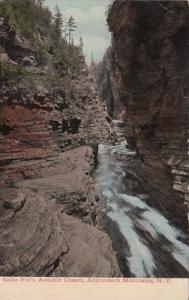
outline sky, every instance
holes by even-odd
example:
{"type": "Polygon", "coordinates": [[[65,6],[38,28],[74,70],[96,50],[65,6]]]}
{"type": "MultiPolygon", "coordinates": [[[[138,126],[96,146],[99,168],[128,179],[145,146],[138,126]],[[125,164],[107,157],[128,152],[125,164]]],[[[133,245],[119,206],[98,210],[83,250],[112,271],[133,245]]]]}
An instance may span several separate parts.
{"type": "Polygon", "coordinates": [[[108,5],[112,3],[112,0],[45,0],[45,4],[54,12],[55,7],[56,3],[62,12],[66,20],[72,15],[75,19],[76,23],[78,27],[74,33],[74,39],[76,44],[79,43],[80,36],[83,38],[84,46],[84,53],[86,57],[86,61],[89,63],[91,62],[91,58],[93,55],[94,60],[98,61],[102,59],[103,55],[110,44],[111,36],[108,30],[108,27],[106,23],[106,19],[105,12],[107,11],[108,5]]]}

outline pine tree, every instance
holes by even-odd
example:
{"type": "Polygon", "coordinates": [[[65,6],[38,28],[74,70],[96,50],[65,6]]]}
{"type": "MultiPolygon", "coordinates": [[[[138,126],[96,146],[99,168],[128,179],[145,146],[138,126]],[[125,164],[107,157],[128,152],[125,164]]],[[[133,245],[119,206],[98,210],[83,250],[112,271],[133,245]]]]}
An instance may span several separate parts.
{"type": "Polygon", "coordinates": [[[68,33],[68,28],[66,24],[63,29],[64,38],[66,41],[69,34],[68,33]]]}
{"type": "Polygon", "coordinates": [[[79,47],[81,50],[82,53],[83,51],[84,45],[83,40],[83,39],[84,38],[80,37],[79,47]]]}
{"type": "Polygon", "coordinates": [[[67,23],[68,33],[68,37],[69,39],[68,42],[70,46],[72,39],[72,32],[74,32],[77,27],[75,21],[74,17],[72,16],[71,16],[68,21],[67,23]]]}
{"type": "Polygon", "coordinates": [[[56,11],[55,14],[54,23],[55,39],[55,45],[58,49],[60,47],[62,35],[63,21],[62,14],[58,6],[56,6],[55,11],[56,11]]]}
{"type": "Polygon", "coordinates": [[[91,52],[91,65],[95,66],[93,65],[95,65],[94,59],[93,52],[91,52]]]}

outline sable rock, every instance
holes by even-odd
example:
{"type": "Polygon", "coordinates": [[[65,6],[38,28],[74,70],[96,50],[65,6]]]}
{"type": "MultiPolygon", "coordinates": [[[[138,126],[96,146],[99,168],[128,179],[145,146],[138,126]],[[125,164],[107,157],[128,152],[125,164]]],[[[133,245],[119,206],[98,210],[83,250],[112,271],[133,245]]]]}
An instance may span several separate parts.
{"type": "Polygon", "coordinates": [[[142,178],[147,189],[152,192],[154,201],[159,208],[167,211],[175,222],[187,230],[187,208],[185,204],[186,185],[188,184],[188,169],[184,167],[188,157],[188,147],[187,142],[188,130],[189,108],[188,94],[189,66],[188,54],[189,50],[189,28],[188,24],[189,14],[189,8],[186,1],[170,1],[160,2],[146,1],[136,2],[115,0],[109,13],[108,22],[113,35],[114,69],[118,68],[121,77],[117,83],[120,87],[120,97],[126,108],[127,116],[127,122],[126,137],[131,146],[137,150],[138,155],[137,172],[142,178]],[[178,172],[180,176],[179,183],[175,176],[178,172]],[[180,162],[175,166],[176,161],[180,162]]]}

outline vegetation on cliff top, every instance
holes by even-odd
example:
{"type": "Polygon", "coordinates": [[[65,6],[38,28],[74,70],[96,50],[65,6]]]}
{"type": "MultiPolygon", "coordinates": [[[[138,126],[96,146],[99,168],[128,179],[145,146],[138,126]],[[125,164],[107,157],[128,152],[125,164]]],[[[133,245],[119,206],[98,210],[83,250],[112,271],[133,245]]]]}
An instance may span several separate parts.
{"type": "MultiPolygon", "coordinates": [[[[74,17],[71,16],[67,21],[62,18],[62,13],[56,5],[54,16],[48,8],[43,5],[44,0],[4,0],[0,2],[0,18],[3,18],[8,25],[16,32],[27,41],[29,47],[34,53],[38,66],[50,65],[56,69],[60,76],[63,74],[62,70],[77,73],[81,70],[81,60],[84,61],[81,46],[74,45],[74,41],[72,35],[73,31],[75,31],[77,27],[75,23],[74,17]]],[[[8,63],[2,63],[1,71],[5,72],[8,80],[9,69],[11,69],[10,76],[12,78],[12,69],[16,70],[18,67],[10,67],[8,63]]]]}

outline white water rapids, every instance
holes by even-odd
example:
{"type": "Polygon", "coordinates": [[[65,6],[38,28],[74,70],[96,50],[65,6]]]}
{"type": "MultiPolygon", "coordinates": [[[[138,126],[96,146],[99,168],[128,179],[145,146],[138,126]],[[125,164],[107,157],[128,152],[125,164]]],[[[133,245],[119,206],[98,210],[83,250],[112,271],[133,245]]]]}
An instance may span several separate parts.
{"type": "Polygon", "coordinates": [[[186,277],[189,266],[189,249],[186,243],[187,237],[179,230],[172,225],[161,212],[156,209],[151,207],[144,201],[145,195],[127,193],[126,187],[124,183],[124,179],[126,175],[124,164],[124,160],[126,157],[131,159],[135,153],[126,148],[126,142],[124,141],[115,146],[105,145],[99,145],[98,158],[98,168],[95,175],[96,189],[98,193],[103,214],[103,221],[105,230],[109,233],[118,256],[118,261],[123,275],[134,277],[186,277]]]}

